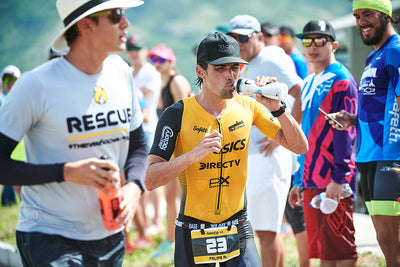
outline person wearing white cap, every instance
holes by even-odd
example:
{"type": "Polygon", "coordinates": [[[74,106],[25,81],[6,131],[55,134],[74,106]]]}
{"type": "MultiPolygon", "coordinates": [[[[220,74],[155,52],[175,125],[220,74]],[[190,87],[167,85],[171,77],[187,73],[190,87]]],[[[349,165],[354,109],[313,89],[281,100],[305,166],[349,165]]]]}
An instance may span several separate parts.
{"type": "MultiPolygon", "coordinates": [[[[296,156],[286,149],[264,135],[261,131],[254,127],[251,132],[249,146],[249,157],[248,180],[246,187],[248,199],[248,209],[249,217],[252,222],[253,229],[259,238],[261,255],[263,266],[283,266],[285,254],[284,245],[280,233],[284,209],[294,167],[292,166],[296,156]]],[[[303,80],[297,76],[293,62],[283,49],[275,45],[265,46],[264,39],[260,23],[255,17],[248,15],[238,15],[230,20],[230,25],[228,34],[237,40],[239,44],[241,57],[250,63],[242,68],[241,77],[254,80],[258,76],[268,76],[275,77],[281,82],[286,84],[289,89],[289,96],[285,101],[294,118],[299,122],[301,121],[301,111],[299,98],[303,80]]]]}
{"type": "Polygon", "coordinates": [[[372,46],[374,50],[367,56],[365,68],[360,81],[359,92],[358,111],[357,116],[344,111],[332,114],[344,127],[340,126],[332,121],[329,122],[337,129],[346,130],[352,126],[356,126],[357,132],[357,146],[356,166],[361,175],[360,180],[361,191],[376,231],[378,241],[384,255],[387,267],[400,266],[400,174],[399,170],[400,152],[400,131],[398,122],[400,115],[400,37],[394,27],[399,21],[399,17],[393,13],[391,0],[353,0],[353,15],[360,32],[362,41],[365,45],[372,46]]]}
{"type": "Polygon", "coordinates": [[[69,49],[67,54],[49,61],[34,69],[24,73],[7,96],[0,111],[0,165],[2,169],[0,183],[8,185],[22,185],[20,211],[17,228],[17,244],[24,266],[122,266],[124,254],[124,227],[129,229],[139,197],[144,190],[143,182],[147,156],[142,124],[142,115],[135,91],[131,69],[121,58],[110,53],[124,51],[129,23],[123,13],[123,9],[141,5],[143,1],[133,0],[57,0],[56,5],[64,26],[52,45],[57,50],[69,49]],[[121,224],[117,230],[109,231],[104,228],[96,189],[107,193],[106,187],[115,188],[115,183],[121,183],[122,200],[115,220],[121,224]],[[11,151],[24,136],[27,162],[18,162],[10,159],[11,151]],[[100,159],[102,157],[111,158],[112,161],[100,159]],[[122,178],[118,178],[119,171],[122,178]]]}
{"type": "MultiPolygon", "coordinates": [[[[2,86],[5,91],[5,94],[7,94],[11,89],[14,84],[21,75],[19,68],[13,65],[7,65],[2,71],[0,75],[2,83],[2,86]]],[[[1,101],[0,103],[1,105],[1,101]]]]}
{"type": "MultiPolygon", "coordinates": [[[[17,80],[21,75],[19,68],[13,65],[7,65],[2,71],[0,75],[2,88],[4,90],[3,94],[3,98],[0,98],[0,107],[4,99],[5,95],[9,93],[11,89],[17,80]]],[[[8,185],[4,185],[1,195],[1,203],[3,206],[12,205],[17,203],[14,187],[8,185]]],[[[20,153],[21,157],[20,156],[21,160],[24,160],[24,155],[23,142],[20,143],[17,150],[13,155],[14,156],[20,153]]]]}

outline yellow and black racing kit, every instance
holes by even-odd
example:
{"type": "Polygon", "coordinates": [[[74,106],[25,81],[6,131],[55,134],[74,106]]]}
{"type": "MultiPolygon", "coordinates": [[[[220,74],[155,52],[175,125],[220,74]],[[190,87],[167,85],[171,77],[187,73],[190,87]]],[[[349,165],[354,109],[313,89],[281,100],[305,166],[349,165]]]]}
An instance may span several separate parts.
{"type": "Polygon", "coordinates": [[[200,161],[194,163],[178,176],[182,191],[182,197],[180,209],[180,214],[211,223],[219,223],[229,218],[238,212],[246,209],[245,187],[247,178],[248,145],[251,126],[254,125],[262,131],[269,139],[274,139],[280,127],[279,123],[268,111],[264,106],[250,97],[237,95],[229,100],[226,108],[220,118],[215,118],[203,109],[194,96],[181,100],[170,107],[162,114],[157,127],[154,140],[150,154],[157,155],[169,161],[173,153],[177,157],[195,148],[205,136],[210,134],[215,130],[221,133],[223,137],[221,153],[211,153],[200,161]]]}

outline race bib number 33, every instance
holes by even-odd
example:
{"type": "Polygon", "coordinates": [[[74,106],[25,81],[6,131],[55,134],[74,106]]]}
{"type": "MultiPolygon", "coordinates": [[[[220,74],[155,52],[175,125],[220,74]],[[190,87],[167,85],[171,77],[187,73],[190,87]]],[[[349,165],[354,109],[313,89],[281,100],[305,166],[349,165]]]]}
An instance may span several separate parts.
{"type": "Polygon", "coordinates": [[[210,263],[223,262],[240,255],[239,240],[236,227],[233,225],[229,231],[226,227],[212,228],[204,229],[204,233],[200,230],[192,230],[191,233],[192,247],[193,251],[194,261],[197,264],[210,263]]]}

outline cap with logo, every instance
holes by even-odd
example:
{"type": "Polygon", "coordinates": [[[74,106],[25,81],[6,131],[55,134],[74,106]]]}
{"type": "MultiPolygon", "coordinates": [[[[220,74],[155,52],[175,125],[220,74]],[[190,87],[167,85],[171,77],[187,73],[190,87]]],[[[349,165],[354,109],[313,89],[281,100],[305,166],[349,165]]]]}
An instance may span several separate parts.
{"type": "Polygon", "coordinates": [[[56,4],[59,15],[64,25],[64,27],[58,34],[56,38],[53,43],[53,48],[56,50],[64,50],[68,48],[68,45],[65,39],[64,34],[70,27],[83,18],[100,11],[111,9],[120,8],[128,8],[138,6],[144,3],[140,0],[57,0],[56,4]]]}
{"type": "Polygon", "coordinates": [[[216,33],[209,35],[201,41],[198,47],[197,56],[197,64],[204,62],[213,65],[219,65],[233,63],[240,63],[247,64],[247,62],[240,58],[240,49],[238,44],[236,40],[230,36],[225,34],[216,32],[216,33]]]}
{"type": "Polygon", "coordinates": [[[236,16],[230,20],[228,33],[234,33],[242,35],[248,35],[254,32],[261,32],[261,27],[259,22],[255,17],[248,15],[238,15],[236,16]]]}
{"type": "Polygon", "coordinates": [[[334,40],[336,40],[335,32],[332,26],[328,21],[320,20],[311,20],[304,26],[303,31],[302,33],[294,35],[297,37],[301,39],[306,35],[311,34],[320,34],[325,35],[330,37],[334,40]]]}
{"type": "Polygon", "coordinates": [[[392,17],[392,8],[391,1],[389,0],[354,0],[353,3],[353,11],[360,9],[370,9],[374,10],[379,11],[392,17]]]}

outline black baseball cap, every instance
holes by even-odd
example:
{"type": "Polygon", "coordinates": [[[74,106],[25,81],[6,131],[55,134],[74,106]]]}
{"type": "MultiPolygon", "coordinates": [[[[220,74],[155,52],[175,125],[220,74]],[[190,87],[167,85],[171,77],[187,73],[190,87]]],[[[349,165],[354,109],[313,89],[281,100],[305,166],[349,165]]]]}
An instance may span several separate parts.
{"type": "Polygon", "coordinates": [[[296,36],[295,35],[295,33],[292,27],[287,25],[284,25],[280,27],[279,30],[280,32],[288,35],[292,37],[296,36]]]}
{"type": "Polygon", "coordinates": [[[265,22],[261,24],[261,32],[266,33],[272,36],[277,35],[279,32],[279,30],[277,26],[271,22],[265,22]]]}
{"type": "Polygon", "coordinates": [[[305,25],[303,29],[303,33],[297,34],[296,33],[296,37],[302,39],[304,35],[313,34],[319,34],[326,35],[330,37],[335,41],[336,40],[335,33],[335,32],[332,26],[328,21],[320,20],[311,20],[305,25]]]}
{"type": "Polygon", "coordinates": [[[230,36],[218,32],[209,35],[201,41],[198,47],[197,54],[197,64],[204,62],[213,65],[219,65],[231,63],[240,63],[247,64],[249,63],[240,58],[240,49],[238,44],[236,40],[230,36]]]}

